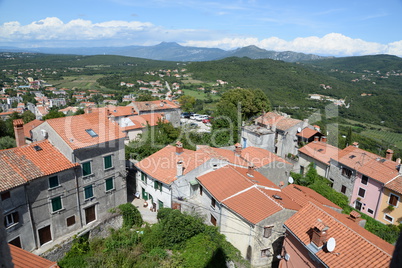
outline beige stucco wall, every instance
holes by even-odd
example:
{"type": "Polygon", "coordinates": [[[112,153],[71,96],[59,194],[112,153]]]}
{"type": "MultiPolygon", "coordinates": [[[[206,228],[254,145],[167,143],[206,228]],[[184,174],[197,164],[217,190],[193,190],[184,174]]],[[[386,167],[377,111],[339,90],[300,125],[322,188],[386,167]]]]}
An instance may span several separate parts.
{"type": "Polygon", "coordinates": [[[381,200],[379,206],[378,213],[376,219],[381,222],[385,224],[400,224],[398,223],[402,221],[402,205],[401,200],[402,202],[402,196],[399,194],[389,189],[385,188],[383,188],[383,192],[381,196],[381,200]],[[399,200],[396,207],[395,207],[393,211],[391,211],[387,209],[390,196],[391,193],[399,197],[399,200]],[[393,221],[391,222],[385,219],[386,214],[393,218],[393,221]]]}

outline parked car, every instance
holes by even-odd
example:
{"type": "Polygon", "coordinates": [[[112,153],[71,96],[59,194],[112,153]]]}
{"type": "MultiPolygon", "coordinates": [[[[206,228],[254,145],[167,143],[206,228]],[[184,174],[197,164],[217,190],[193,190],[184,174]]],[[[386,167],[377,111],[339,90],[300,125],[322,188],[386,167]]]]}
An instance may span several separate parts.
{"type": "Polygon", "coordinates": [[[190,119],[196,120],[196,118],[200,115],[198,114],[194,114],[190,116],[190,119]]]}
{"type": "Polygon", "coordinates": [[[181,118],[190,118],[191,114],[192,113],[187,112],[183,112],[181,115],[181,118]]]}
{"type": "Polygon", "coordinates": [[[205,119],[209,119],[209,116],[207,115],[200,115],[197,117],[196,118],[197,121],[201,121],[205,119]]]}
{"type": "Polygon", "coordinates": [[[202,123],[206,123],[204,124],[209,123],[210,123],[210,119],[204,119],[203,118],[202,123]]]}

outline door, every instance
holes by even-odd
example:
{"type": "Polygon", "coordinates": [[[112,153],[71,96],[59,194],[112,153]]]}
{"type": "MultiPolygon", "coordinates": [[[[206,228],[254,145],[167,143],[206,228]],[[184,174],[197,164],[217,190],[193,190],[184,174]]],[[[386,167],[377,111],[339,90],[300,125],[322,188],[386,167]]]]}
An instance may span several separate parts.
{"type": "Polygon", "coordinates": [[[42,245],[52,240],[50,225],[47,226],[42,228],[38,230],[39,238],[40,245],[42,245]]]}
{"type": "Polygon", "coordinates": [[[96,218],[95,205],[90,207],[89,207],[85,209],[85,214],[86,224],[87,224],[91,222],[96,220],[96,218]]]}
{"type": "Polygon", "coordinates": [[[22,248],[21,243],[20,237],[16,237],[16,238],[10,241],[9,240],[9,244],[11,244],[17,247],[22,248]]]}
{"type": "Polygon", "coordinates": [[[358,201],[356,201],[355,204],[355,208],[360,211],[361,211],[362,205],[362,203],[358,201]]]}

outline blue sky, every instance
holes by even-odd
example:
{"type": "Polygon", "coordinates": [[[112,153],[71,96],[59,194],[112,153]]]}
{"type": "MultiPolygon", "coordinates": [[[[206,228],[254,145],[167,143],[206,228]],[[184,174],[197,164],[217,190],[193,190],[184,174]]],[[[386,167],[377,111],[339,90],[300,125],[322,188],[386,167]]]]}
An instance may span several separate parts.
{"type": "Polygon", "coordinates": [[[283,51],[287,50],[324,55],[343,56],[377,54],[383,53],[402,56],[402,0],[366,1],[342,0],[334,1],[298,0],[276,1],[270,0],[224,0],[220,1],[196,0],[73,0],[66,1],[44,0],[0,0],[0,46],[37,47],[124,46],[131,45],[154,45],[163,41],[174,42],[187,46],[214,47],[225,49],[233,49],[249,45],[254,45],[268,50],[283,51]]]}

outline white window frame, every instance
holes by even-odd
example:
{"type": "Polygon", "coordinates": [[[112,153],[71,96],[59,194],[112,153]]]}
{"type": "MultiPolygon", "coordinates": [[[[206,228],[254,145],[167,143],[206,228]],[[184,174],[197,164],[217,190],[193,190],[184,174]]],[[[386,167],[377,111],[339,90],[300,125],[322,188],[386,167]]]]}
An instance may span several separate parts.
{"type": "Polygon", "coordinates": [[[5,228],[7,229],[19,223],[17,222],[15,222],[14,215],[14,213],[19,213],[16,211],[14,211],[12,212],[5,215],[4,214],[4,218],[6,222],[5,228]],[[11,221],[7,218],[10,216],[11,217],[11,221]]]}
{"type": "Polygon", "coordinates": [[[113,154],[107,154],[109,155],[105,155],[102,157],[103,163],[103,169],[106,171],[114,168],[113,154]],[[105,158],[110,156],[111,158],[111,167],[107,168],[105,166],[105,158]]]}
{"type": "Polygon", "coordinates": [[[106,193],[114,191],[116,189],[115,182],[115,177],[111,176],[113,177],[109,177],[105,179],[105,191],[106,193]],[[113,185],[112,189],[106,189],[107,186],[106,181],[108,180],[111,179],[113,184],[113,185]]]}
{"type": "Polygon", "coordinates": [[[93,175],[94,174],[93,171],[93,167],[92,162],[93,164],[92,158],[91,160],[87,160],[80,163],[82,171],[82,176],[83,178],[87,178],[93,175]],[[90,163],[91,173],[87,175],[84,175],[83,163],[84,164],[86,163],[90,163]]]}
{"type": "Polygon", "coordinates": [[[65,209],[63,205],[63,196],[61,195],[57,196],[54,196],[49,198],[49,199],[51,214],[53,214],[63,211],[65,209]],[[57,198],[60,197],[61,204],[61,208],[59,210],[53,211],[53,207],[52,200],[56,198],[57,198]]]}
{"type": "Polygon", "coordinates": [[[93,200],[91,199],[95,198],[94,185],[92,184],[88,184],[90,185],[83,186],[84,201],[93,200]],[[89,187],[93,188],[92,189],[92,196],[87,198],[86,196],[86,192],[85,189],[89,187]]]}
{"type": "Polygon", "coordinates": [[[397,207],[398,207],[400,198],[398,195],[391,193],[390,193],[387,203],[392,206],[397,207]],[[391,198],[391,194],[392,195],[397,197],[397,202],[395,206],[390,203],[391,198]]]}
{"type": "Polygon", "coordinates": [[[394,220],[394,218],[388,214],[384,214],[384,220],[393,224],[394,220]],[[387,216],[391,218],[393,220],[390,221],[386,218],[387,216]]]}
{"type": "Polygon", "coordinates": [[[366,189],[365,189],[361,187],[359,187],[359,189],[357,193],[357,196],[363,198],[364,198],[366,193],[366,189]],[[362,196],[359,194],[360,190],[360,189],[364,190],[364,195],[362,196]]]}

